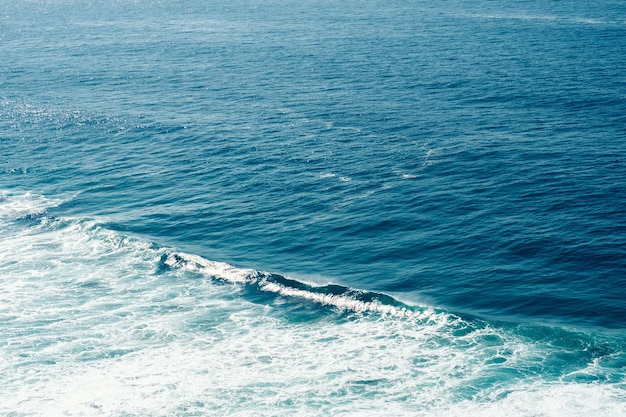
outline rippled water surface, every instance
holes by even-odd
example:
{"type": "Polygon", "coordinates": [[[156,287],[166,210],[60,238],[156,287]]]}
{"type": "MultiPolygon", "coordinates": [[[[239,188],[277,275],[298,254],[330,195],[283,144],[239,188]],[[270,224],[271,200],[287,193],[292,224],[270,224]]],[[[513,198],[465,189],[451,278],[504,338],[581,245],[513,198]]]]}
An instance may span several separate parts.
{"type": "Polygon", "coordinates": [[[626,33],[626,6],[621,2],[521,1],[506,5],[492,2],[350,1],[124,1],[41,0],[0,3],[0,379],[0,415],[197,416],[220,415],[332,415],[625,416],[626,334],[626,33]]]}

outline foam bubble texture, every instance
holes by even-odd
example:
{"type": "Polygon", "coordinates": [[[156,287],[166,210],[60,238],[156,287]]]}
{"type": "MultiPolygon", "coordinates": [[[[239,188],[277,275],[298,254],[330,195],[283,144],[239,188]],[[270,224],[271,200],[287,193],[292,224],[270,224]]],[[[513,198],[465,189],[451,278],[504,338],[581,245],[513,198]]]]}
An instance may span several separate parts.
{"type": "Polygon", "coordinates": [[[0,231],[0,269],[0,399],[0,414],[18,416],[121,416],[290,415],[481,416],[626,416],[622,346],[565,331],[521,326],[508,327],[466,318],[435,309],[402,307],[351,297],[350,293],[333,294],[284,285],[264,273],[159,248],[150,243],[107,230],[94,221],[59,219],[35,226],[24,226],[20,232],[0,231]],[[275,298],[250,298],[244,290],[252,285],[275,298]],[[299,307],[289,310],[285,303],[299,307]]]}

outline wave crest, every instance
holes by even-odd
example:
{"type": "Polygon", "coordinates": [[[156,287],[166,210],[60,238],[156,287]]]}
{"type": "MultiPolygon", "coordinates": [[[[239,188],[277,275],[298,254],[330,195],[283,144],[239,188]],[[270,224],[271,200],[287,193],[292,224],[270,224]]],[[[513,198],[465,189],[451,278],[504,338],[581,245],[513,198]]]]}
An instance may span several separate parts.
{"type": "Polygon", "coordinates": [[[373,292],[358,290],[334,284],[320,286],[305,283],[279,275],[250,269],[238,268],[227,263],[208,260],[196,255],[178,252],[164,255],[161,261],[167,267],[197,272],[210,278],[244,285],[265,293],[312,302],[320,305],[333,307],[343,311],[362,313],[377,313],[387,316],[414,318],[422,320],[427,320],[436,313],[431,309],[419,310],[406,305],[390,296],[373,292]]]}

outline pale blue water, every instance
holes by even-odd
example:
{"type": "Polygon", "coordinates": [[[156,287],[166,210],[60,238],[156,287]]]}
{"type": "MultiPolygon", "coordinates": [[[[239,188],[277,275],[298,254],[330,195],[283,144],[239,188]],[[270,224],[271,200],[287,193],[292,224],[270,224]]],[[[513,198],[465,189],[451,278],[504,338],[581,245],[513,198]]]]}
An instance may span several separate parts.
{"type": "Polygon", "coordinates": [[[539,0],[498,2],[346,1],[113,1],[48,0],[0,2],[0,416],[47,416],[382,415],[395,416],[626,416],[626,3],[539,0]]]}

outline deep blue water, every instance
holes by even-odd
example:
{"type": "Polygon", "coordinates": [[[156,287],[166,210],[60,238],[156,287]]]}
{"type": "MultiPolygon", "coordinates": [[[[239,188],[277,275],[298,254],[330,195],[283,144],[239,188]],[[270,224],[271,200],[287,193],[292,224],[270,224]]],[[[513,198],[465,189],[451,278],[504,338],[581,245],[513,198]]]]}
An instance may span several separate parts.
{"type": "Polygon", "coordinates": [[[174,416],[251,415],[626,416],[626,4],[619,1],[417,1],[128,1],[35,0],[15,3],[0,0],[0,380],[0,415],[174,416]]]}

